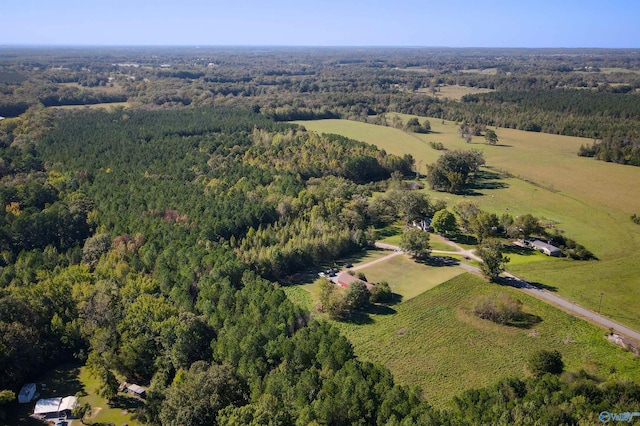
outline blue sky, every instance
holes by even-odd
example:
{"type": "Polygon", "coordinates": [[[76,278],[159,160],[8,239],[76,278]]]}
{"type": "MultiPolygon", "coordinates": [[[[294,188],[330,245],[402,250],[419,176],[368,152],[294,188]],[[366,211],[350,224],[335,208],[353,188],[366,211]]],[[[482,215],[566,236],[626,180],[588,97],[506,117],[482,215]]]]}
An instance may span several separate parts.
{"type": "Polygon", "coordinates": [[[0,45],[30,44],[49,45],[284,45],[311,46],[439,46],[464,47],[640,47],[640,0],[523,0],[460,0],[456,1],[406,0],[324,0],[240,0],[230,1],[208,0],[23,0],[0,2],[0,45]]]}

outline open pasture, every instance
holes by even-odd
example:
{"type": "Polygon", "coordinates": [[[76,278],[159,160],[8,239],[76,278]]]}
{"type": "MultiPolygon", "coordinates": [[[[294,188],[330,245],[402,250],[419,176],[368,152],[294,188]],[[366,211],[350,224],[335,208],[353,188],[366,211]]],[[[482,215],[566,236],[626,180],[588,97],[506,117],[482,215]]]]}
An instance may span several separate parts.
{"type": "Polygon", "coordinates": [[[432,89],[425,88],[417,90],[422,93],[428,94],[433,96],[438,97],[456,100],[460,100],[464,95],[475,94],[488,93],[494,90],[489,89],[473,87],[469,87],[457,85],[446,85],[437,87],[435,94],[430,90],[432,89]]]}
{"type": "MultiPolygon", "coordinates": [[[[638,273],[640,261],[640,226],[634,224],[629,218],[632,213],[640,214],[640,168],[603,162],[576,156],[579,146],[593,142],[587,139],[499,128],[495,129],[500,141],[496,146],[488,146],[482,137],[474,137],[469,145],[459,135],[457,123],[429,117],[433,132],[428,134],[407,133],[394,128],[344,120],[327,120],[298,122],[310,130],[327,133],[335,133],[374,144],[390,153],[401,155],[412,153],[422,173],[426,173],[426,165],[435,161],[442,153],[429,147],[429,142],[440,142],[449,150],[474,148],[483,151],[489,171],[498,173],[499,189],[491,189],[492,185],[480,186],[474,190],[475,195],[465,197],[478,203],[482,209],[499,214],[507,212],[514,216],[530,213],[552,223],[555,227],[593,252],[599,260],[586,262],[552,259],[530,262],[514,262],[507,269],[528,280],[557,288],[558,293],[596,311],[603,292],[602,312],[618,322],[640,329],[640,277],[638,273]]],[[[451,206],[462,196],[425,190],[434,198],[443,199],[451,206]]],[[[405,120],[411,116],[399,114],[405,120]]]]}
{"type": "Polygon", "coordinates": [[[399,255],[379,263],[374,264],[361,269],[357,272],[363,272],[369,281],[374,282],[380,282],[384,281],[388,282],[394,294],[402,295],[402,302],[407,301],[440,284],[464,272],[462,269],[454,266],[429,266],[425,264],[417,263],[407,255],[399,255]]]}
{"type": "Polygon", "coordinates": [[[488,284],[483,280],[471,274],[462,274],[404,303],[394,306],[396,313],[388,315],[372,315],[372,321],[365,324],[335,323],[353,344],[357,355],[362,359],[383,364],[391,370],[399,383],[421,386],[428,401],[437,407],[443,407],[456,395],[465,390],[489,385],[505,377],[522,376],[525,372],[525,362],[530,353],[540,348],[557,349],[562,353],[567,370],[573,371],[583,368],[590,373],[605,377],[613,373],[617,376],[640,380],[640,359],[623,351],[607,341],[602,330],[511,288],[488,284]],[[516,326],[499,325],[476,317],[472,312],[478,299],[483,296],[505,292],[522,302],[526,320],[516,326]]]}
{"type": "Polygon", "coordinates": [[[81,109],[85,108],[90,109],[96,109],[103,108],[110,111],[118,107],[126,108],[130,107],[130,102],[113,102],[111,103],[101,103],[81,105],[74,105],[54,106],[48,107],[55,109],[81,109]]]}

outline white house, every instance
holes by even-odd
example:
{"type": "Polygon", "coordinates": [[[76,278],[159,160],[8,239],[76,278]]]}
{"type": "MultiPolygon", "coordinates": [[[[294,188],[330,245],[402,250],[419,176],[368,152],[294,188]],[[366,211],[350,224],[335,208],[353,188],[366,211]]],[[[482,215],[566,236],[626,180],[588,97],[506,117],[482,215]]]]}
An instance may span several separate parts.
{"type": "Polygon", "coordinates": [[[42,418],[53,417],[58,417],[63,414],[68,416],[76,406],[78,401],[77,397],[73,396],[68,396],[63,398],[59,397],[43,399],[37,400],[34,411],[34,415],[42,418]]]}

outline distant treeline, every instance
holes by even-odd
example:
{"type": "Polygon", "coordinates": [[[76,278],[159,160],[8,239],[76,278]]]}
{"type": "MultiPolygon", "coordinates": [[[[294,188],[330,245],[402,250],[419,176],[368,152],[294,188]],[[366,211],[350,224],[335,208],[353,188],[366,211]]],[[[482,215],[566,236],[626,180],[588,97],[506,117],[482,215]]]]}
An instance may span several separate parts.
{"type": "Polygon", "coordinates": [[[640,142],[636,141],[625,140],[619,141],[594,141],[592,145],[582,145],[579,150],[578,155],[586,157],[592,157],[599,160],[616,163],[636,166],[640,166],[640,142]]]}

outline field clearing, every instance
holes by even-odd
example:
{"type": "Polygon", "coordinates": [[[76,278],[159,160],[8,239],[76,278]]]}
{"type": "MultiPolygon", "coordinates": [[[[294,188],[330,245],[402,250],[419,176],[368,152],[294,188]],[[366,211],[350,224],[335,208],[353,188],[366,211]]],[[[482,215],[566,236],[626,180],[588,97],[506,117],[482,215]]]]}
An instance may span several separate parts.
{"type": "Polygon", "coordinates": [[[103,93],[122,93],[123,88],[120,84],[116,83],[112,83],[112,86],[93,86],[91,87],[87,86],[83,86],[78,83],[72,82],[67,83],[59,83],[58,86],[63,87],[70,87],[88,91],[98,92],[103,93]]]}
{"type": "MultiPolygon", "coordinates": [[[[429,147],[429,142],[441,142],[448,150],[476,148],[483,152],[490,171],[508,173],[510,177],[503,177],[496,181],[505,187],[498,189],[476,189],[477,196],[465,197],[477,202],[481,208],[499,215],[506,212],[514,216],[529,213],[546,220],[594,253],[599,260],[586,262],[552,259],[538,259],[534,262],[516,260],[507,269],[525,279],[557,288],[559,294],[593,310],[597,310],[600,294],[604,292],[602,312],[617,321],[640,330],[640,276],[637,271],[640,260],[640,226],[633,224],[629,218],[632,213],[640,214],[640,168],[603,162],[588,158],[578,157],[576,153],[581,145],[593,143],[588,139],[521,131],[512,129],[494,128],[499,138],[498,146],[485,145],[483,137],[475,137],[469,145],[460,137],[457,123],[430,117],[432,134],[410,134],[394,128],[344,120],[326,120],[297,122],[312,131],[338,134],[371,143],[396,155],[412,154],[424,174],[427,164],[433,163],[442,153],[429,147]]],[[[425,190],[431,197],[445,200],[450,206],[463,196],[425,190]]],[[[398,114],[403,120],[412,116],[398,114]]]]}
{"type": "MultiPolygon", "coordinates": [[[[356,270],[364,273],[369,281],[375,283],[387,281],[395,294],[400,295],[403,302],[407,301],[440,284],[449,280],[454,277],[464,273],[463,269],[452,266],[431,266],[416,262],[407,255],[398,255],[387,260],[356,270]]],[[[313,274],[308,276],[300,284],[283,286],[283,290],[292,302],[306,309],[311,309],[318,297],[315,282],[319,276],[313,274]]],[[[353,262],[353,266],[357,267],[361,265],[391,254],[391,251],[379,250],[369,250],[366,255],[353,262]]]]}
{"type": "Polygon", "coordinates": [[[606,341],[602,330],[512,288],[493,285],[471,274],[462,274],[404,303],[394,306],[396,313],[391,315],[372,315],[372,321],[366,324],[335,323],[353,344],[357,355],[362,359],[383,364],[392,371],[397,382],[421,386],[428,401],[436,407],[444,407],[456,395],[465,390],[489,385],[505,377],[520,377],[525,374],[524,363],[531,352],[541,348],[556,349],[562,353],[567,370],[574,371],[581,368],[606,378],[615,370],[614,377],[627,377],[633,380],[640,380],[640,360],[606,341]],[[503,291],[523,302],[524,311],[529,314],[530,321],[527,327],[502,326],[476,317],[472,312],[478,298],[487,294],[497,294],[503,291]]]}
{"type": "Polygon", "coordinates": [[[482,88],[461,86],[459,85],[447,85],[445,86],[439,86],[436,92],[432,94],[431,89],[424,88],[418,90],[418,92],[437,97],[446,98],[454,100],[460,100],[464,95],[475,94],[488,93],[496,90],[482,88]]]}
{"type": "Polygon", "coordinates": [[[483,69],[470,69],[460,70],[461,73],[468,74],[473,74],[492,75],[496,75],[499,69],[495,68],[485,68],[483,69]]]}
{"type": "Polygon", "coordinates": [[[600,68],[600,72],[604,74],[623,73],[627,73],[640,74],[640,70],[634,70],[623,68],[612,68],[602,67],[604,68],[600,68]]]}
{"type": "Polygon", "coordinates": [[[79,105],[74,105],[52,106],[48,108],[57,109],[80,109],[84,108],[91,109],[96,109],[103,108],[110,111],[119,107],[128,108],[132,105],[128,102],[113,102],[111,103],[102,103],[79,105]]]}
{"type": "Polygon", "coordinates": [[[440,284],[465,272],[463,270],[454,266],[441,266],[435,267],[417,263],[407,255],[399,255],[382,262],[361,269],[357,272],[364,272],[368,280],[372,282],[379,282],[384,281],[388,282],[393,292],[402,296],[402,302],[407,301],[440,284]]]}
{"type": "Polygon", "coordinates": [[[89,421],[105,424],[118,424],[125,422],[130,426],[140,426],[144,424],[136,421],[135,421],[131,413],[136,406],[140,406],[142,402],[134,397],[121,393],[116,396],[113,406],[110,406],[108,402],[97,394],[98,380],[92,377],[86,367],[81,367],[78,378],[85,386],[85,391],[87,395],[80,398],[79,404],[88,403],[92,406],[92,414],[89,421]]]}

